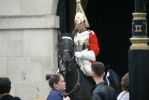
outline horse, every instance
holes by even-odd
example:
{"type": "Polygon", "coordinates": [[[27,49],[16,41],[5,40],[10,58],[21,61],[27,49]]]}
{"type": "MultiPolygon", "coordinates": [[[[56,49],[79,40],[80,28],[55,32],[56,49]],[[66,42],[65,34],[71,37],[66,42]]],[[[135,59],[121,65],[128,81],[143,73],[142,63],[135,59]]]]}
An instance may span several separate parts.
{"type": "MultiPolygon", "coordinates": [[[[59,45],[58,56],[58,60],[59,72],[64,76],[66,83],[66,89],[67,95],[69,95],[71,99],[72,100],[91,100],[93,90],[95,87],[96,86],[95,83],[91,77],[84,75],[82,71],[80,70],[79,66],[76,62],[76,59],[74,55],[75,45],[72,36],[67,34],[68,35],[64,34],[59,39],[59,45]]],[[[119,88],[118,85],[119,85],[118,82],[120,83],[120,81],[117,81],[118,79],[115,72],[112,70],[107,69],[107,72],[105,73],[110,73],[109,76],[105,77],[108,79],[112,75],[115,77],[110,79],[112,80],[109,80],[110,85],[113,86],[111,85],[115,86],[114,88],[119,88]]],[[[119,89],[115,89],[117,90],[119,89]]]]}

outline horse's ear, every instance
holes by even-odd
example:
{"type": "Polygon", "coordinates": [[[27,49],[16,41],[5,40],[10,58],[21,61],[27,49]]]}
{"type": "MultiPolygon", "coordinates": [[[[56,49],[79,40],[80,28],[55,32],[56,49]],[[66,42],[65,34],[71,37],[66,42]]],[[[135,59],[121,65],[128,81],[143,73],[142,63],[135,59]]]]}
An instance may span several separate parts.
{"type": "Polygon", "coordinates": [[[61,41],[62,39],[62,34],[58,34],[58,41],[61,41]]]}
{"type": "Polygon", "coordinates": [[[72,33],[71,33],[67,33],[66,36],[71,37],[73,40],[74,36],[72,33]]]}
{"type": "Polygon", "coordinates": [[[62,38],[62,34],[60,32],[58,35],[58,42],[56,46],[56,47],[58,50],[59,51],[61,44],[62,38]]]}
{"type": "Polygon", "coordinates": [[[72,34],[70,34],[70,36],[74,41],[74,35],[72,34]]]}

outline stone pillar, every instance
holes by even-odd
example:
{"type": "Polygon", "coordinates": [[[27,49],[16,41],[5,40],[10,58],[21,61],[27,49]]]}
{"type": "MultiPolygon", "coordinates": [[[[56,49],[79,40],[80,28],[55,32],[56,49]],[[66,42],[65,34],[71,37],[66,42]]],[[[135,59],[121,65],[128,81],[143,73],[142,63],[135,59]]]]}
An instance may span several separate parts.
{"type": "Polygon", "coordinates": [[[42,100],[48,95],[50,89],[48,85],[48,83],[45,79],[45,75],[48,73],[54,73],[57,67],[57,37],[59,26],[59,18],[56,14],[58,0],[1,0],[0,3],[0,76],[3,77],[5,76],[10,78],[12,85],[11,93],[12,95],[21,97],[22,100],[33,100],[37,97],[38,97],[42,100]]]}

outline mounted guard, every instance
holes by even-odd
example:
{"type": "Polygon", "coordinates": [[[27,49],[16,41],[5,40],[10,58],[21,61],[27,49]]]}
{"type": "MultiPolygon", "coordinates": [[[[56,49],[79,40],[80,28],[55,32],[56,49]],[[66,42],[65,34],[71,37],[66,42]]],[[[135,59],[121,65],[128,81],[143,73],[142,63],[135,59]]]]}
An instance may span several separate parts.
{"type": "Polygon", "coordinates": [[[90,76],[92,75],[91,66],[92,62],[96,61],[96,56],[99,54],[100,50],[98,42],[96,35],[93,31],[85,29],[87,28],[85,27],[89,27],[89,24],[86,17],[82,7],[81,5],[81,1],[80,0],[76,0],[76,5],[77,3],[76,10],[76,14],[74,19],[75,23],[75,30],[76,32],[74,36],[74,41],[76,46],[75,55],[76,59],[77,57],[77,62],[80,67],[80,68],[85,75],[90,76]]]}

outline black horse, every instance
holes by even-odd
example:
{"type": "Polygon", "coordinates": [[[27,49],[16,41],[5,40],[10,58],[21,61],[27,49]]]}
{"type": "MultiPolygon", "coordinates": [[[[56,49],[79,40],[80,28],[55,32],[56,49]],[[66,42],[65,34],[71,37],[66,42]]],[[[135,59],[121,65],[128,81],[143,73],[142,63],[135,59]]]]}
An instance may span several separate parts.
{"type": "MultiPolygon", "coordinates": [[[[74,54],[75,46],[72,37],[68,35],[64,35],[59,38],[59,45],[58,58],[59,72],[63,74],[66,81],[66,91],[69,96],[70,96],[71,100],[91,100],[92,91],[94,88],[95,84],[91,77],[89,77],[83,74],[76,62],[74,54]]],[[[109,71],[107,68],[107,72],[111,73],[110,74],[108,78],[112,75],[113,78],[110,78],[109,82],[111,86],[113,85],[115,89],[119,91],[120,87],[120,80],[117,76],[115,72],[111,70],[109,71]]]]}

